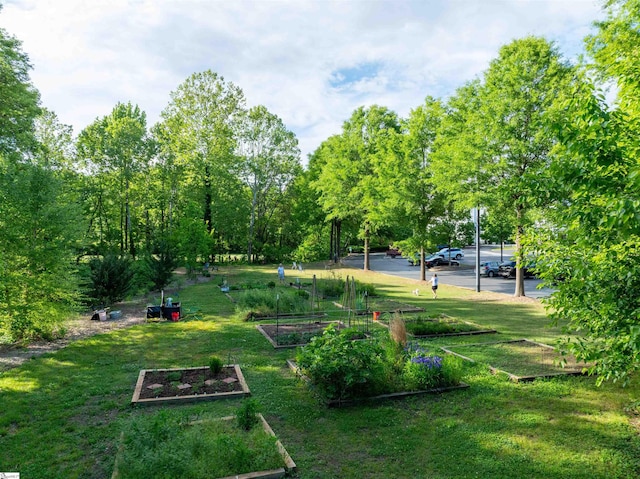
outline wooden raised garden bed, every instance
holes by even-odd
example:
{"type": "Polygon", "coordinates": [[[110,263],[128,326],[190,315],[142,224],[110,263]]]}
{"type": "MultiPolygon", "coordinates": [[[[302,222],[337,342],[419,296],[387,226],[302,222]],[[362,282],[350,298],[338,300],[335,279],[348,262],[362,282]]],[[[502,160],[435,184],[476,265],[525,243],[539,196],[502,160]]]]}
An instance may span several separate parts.
{"type": "MultiPolygon", "coordinates": [[[[459,390],[469,388],[468,384],[462,382],[454,386],[443,387],[426,390],[408,391],[384,394],[376,396],[345,400],[322,400],[327,407],[344,407],[367,403],[377,403],[381,401],[403,399],[411,396],[415,396],[441,393],[459,390]]],[[[308,383],[311,381],[305,376],[297,365],[294,360],[287,360],[288,367],[299,377],[308,383]]]]}
{"type": "MultiPolygon", "coordinates": [[[[366,309],[358,309],[354,312],[359,315],[372,314],[372,312],[387,313],[404,313],[421,312],[425,309],[415,306],[390,300],[382,299],[371,299],[367,305],[366,309]]],[[[343,305],[338,302],[333,302],[334,305],[342,309],[347,310],[343,305]]]]}
{"type": "MultiPolygon", "coordinates": [[[[408,333],[417,339],[467,335],[494,334],[498,332],[493,329],[483,329],[482,327],[467,321],[457,319],[441,313],[438,317],[423,318],[415,317],[402,317],[408,333]]],[[[377,323],[385,327],[389,327],[389,317],[382,316],[377,323]]]]}
{"type": "Polygon", "coordinates": [[[272,345],[275,349],[293,348],[306,345],[314,336],[321,335],[325,328],[331,324],[336,325],[336,329],[340,330],[348,327],[341,321],[326,321],[324,322],[306,322],[279,324],[262,324],[255,326],[261,333],[272,345]]]}
{"type": "MultiPolygon", "coordinates": [[[[272,479],[281,478],[286,475],[295,473],[297,468],[295,463],[270,426],[265,419],[262,414],[257,414],[262,428],[265,434],[276,438],[275,444],[282,461],[282,467],[275,469],[257,471],[240,473],[232,476],[228,476],[218,479],[272,479]]],[[[122,465],[122,457],[124,450],[124,434],[121,434],[120,446],[119,446],[111,479],[118,479],[127,475],[120,472],[126,465],[122,465]]],[[[208,420],[194,421],[186,425],[186,427],[193,428],[202,428],[202,434],[208,434],[207,426],[219,421],[231,422],[236,420],[236,416],[228,416],[218,419],[212,419],[208,420]]],[[[180,448],[178,443],[175,448],[180,448]]]]}
{"type": "Polygon", "coordinates": [[[244,397],[251,394],[240,368],[237,364],[225,365],[219,374],[214,376],[209,367],[202,367],[141,370],[135,388],[131,402],[135,404],[149,405],[154,404],[177,404],[201,401],[244,397]]]}
{"type": "Polygon", "coordinates": [[[514,382],[535,380],[533,379],[569,375],[584,375],[588,364],[580,364],[571,356],[562,356],[554,347],[526,339],[508,341],[467,344],[463,345],[442,347],[441,349],[471,362],[486,362],[493,374],[504,373],[514,382]],[[564,367],[557,363],[561,359],[566,361],[564,367]]]}

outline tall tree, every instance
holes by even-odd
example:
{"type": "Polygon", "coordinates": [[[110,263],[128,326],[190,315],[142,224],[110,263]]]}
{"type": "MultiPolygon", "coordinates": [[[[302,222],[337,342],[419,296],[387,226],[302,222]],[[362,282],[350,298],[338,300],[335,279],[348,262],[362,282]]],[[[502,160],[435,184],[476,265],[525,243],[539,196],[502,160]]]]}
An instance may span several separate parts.
{"type": "Polygon", "coordinates": [[[638,78],[638,61],[640,50],[640,2],[636,0],[607,2],[607,18],[598,24],[599,32],[585,40],[593,63],[587,66],[586,78],[598,78],[616,86],[618,93],[614,103],[608,104],[602,91],[586,79],[576,87],[570,100],[565,103],[565,115],[557,121],[556,130],[560,140],[548,179],[550,198],[555,199],[549,226],[531,240],[544,251],[538,262],[538,268],[546,282],[557,289],[548,302],[553,319],[566,325],[567,332],[580,334],[568,336],[564,345],[579,358],[593,364],[590,371],[598,374],[598,383],[607,380],[628,382],[640,368],[640,214],[640,142],[637,135],[640,122],[640,82],[638,78]]]}
{"type": "Polygon", "coordinates": [[[383,197],[385,180],[380,174],[380,165],[386,161],[385,155],[380,154],[391,139],[393,134],[401,131],[397,115],[387,108],[375,105],[368,108],[361,107],[355,110],[350,119],[344,123],[342,134],[331,138],[329,152],[326,162],[315,186],[321,194],[320,201],[329,218],[354,219],[361,224],[361,236],[364,241],[364,270],[369,270],[369,243],[372,231],[385,221],[386,216],[383,197]]]}
{"type": "MultiPolygon", "coordinates": [[[[174,196],[174,212],[199,211],[200,220],[211,236],[225,232],[220,241],[234,242],[234,228],[246,223],[237,221],[238,217],[246,217],[247,205],[242,185],[236,174],[239,160],[236,154],[238,128],[245,111],[245,100],[242,90],[212,71],[191,74],[171,95],[171,101],[161,114],[162,121],[157,131],[162,132],[158,137],[161,155],[171,159],[170,165],[178,179],[174,196]]],[[[213,253],[210,249],[199,253],[204,257],[213,253]]]]}
{"type": "MultiPolygon", "coordinates": [[[[110,115],[97,119],[79,134],[77,149],[78,155],[86,165],[89,174],[87,178],[89,185],[88,194],[93,200],[87,203],[92,207],[91,216],[96,219],[99,225],[108,223],[108,217],[111,216],[112,222],[111,230],[114,234],[110,239],[117,241],[117,248],[122,253],[127,251],[134,257],[136,253],[136,222],[132,218],[132,185],[134,178],[148,167],[151,155],[150,140],[146,125],[146,115],[137,105],[117,103],[110,115]],[[111,204],[114,211],[109,211],[111,204]]],[[[106,239],[100,234],[101,243],[106,239]]],[[[114,244],[105,246],[113,248],[114,244]]]]}
{"type": "Polygon", "coordinates": [[[252,261],[255,254],[261,251],[254,251],[256,239],[263,245],[268,242],[267,234],[271,219],[284,198],[286,188],[301,171],[299,159],[300,154],[295,135],[288,130],[280,118],[270,112],[262,105],[250,109],[240,127],[238,143],[238,153],[241,159],[239,170],[240,177],[251,193],[247,253],[248,261],[252,261]]]}
{"type": "Polygon", "coordinates": [[[54,168],[51,142],[38,136],[35,127],[40,110],[38,93],[31,84],[28,76],[29,66],[27,55],[21,51],[19,42],[0,28],[0,232],[0,334],[15,340],[26,340],[38,337],[50,338],[55,335],[61,322],[76,304],[78,287],[72,266],[76,239],[75,226],[80,222],[66,196],[64,184],[54,168]]]}
{"type": "Polygon", "coordinates": [[[409,117],[404,123],[404,133],[397,136],[402,146],[394,148],[398,154],[388,151],[386,162],[382,162],[381,166],[388,181],[387,194],[388,205],[386,209],[411,227],[412,233],[410,238],[402,242],[409,250],[420,250],[420,279],[425,282],[426,276],[424,260],[426,251],[436,245],[429,227],[444,210],[443,195],[437,192],[432,178],[431,157],[437,133],[445,111],[440,101],[428,96],[424,103],[411,111],[409,117]]]}
{"type": "Polygon", "coordinates": [[[444,135],[437,169],[438,185],[461,192],[470,190],[485,193],[480,196],[489,203],[468,206],[499,204],[512,209],[515,219],[516,262],[517,266],[515,296],[525,296],[524,286],[522,237],[529,222],[529,213],[536,204],[541,190],[539,180],[549,164],[549,154],[556,140],[548,128],[557,112],[554,106],[556,99],[566,93],[572,77],[572,69],[563,62],[556,48],[543,38],[528,37],[513,42],[501,48],[498,57],[492,61],[480,84],[461,91],[473,101],[473,110],[467,106],[455,108],[454,120],[464,131],[464,135],[444,135]],[[450,158],[455,159],[455,164],[450,164],[450,158]]]}

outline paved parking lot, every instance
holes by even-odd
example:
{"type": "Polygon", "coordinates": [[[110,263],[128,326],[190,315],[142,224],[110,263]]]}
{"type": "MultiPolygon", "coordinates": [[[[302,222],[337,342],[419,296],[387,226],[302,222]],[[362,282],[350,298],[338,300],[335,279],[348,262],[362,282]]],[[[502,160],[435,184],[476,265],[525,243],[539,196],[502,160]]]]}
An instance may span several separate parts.
{"type": "MultiPolygon", "coordinates": [[[[461,268],[457,270],[437,272],[441,284],[449,284],[474,290],[476,289],[475,262],[475,247],[464,248],[465,258],[461,260],[461,268]]],[[[390,258],[383,253],[372,253],[370,259],[370,266],[373,271],[418,280],[420,276],[420,270],[418,266],[411,266],[405,257],[390,258]]],[[[515,280],[498,277],[491,278],[481,277],[480,282],[480,291],[488,291],[513,295],[515,288],[515,280]]],[[[527,297],[538,298],[550,295],[552,290],[548,288],[537,288],[541,281],[536,279],[525,279],[525,293],[527,297]]],[[[481,248],[481,261],[501,261],[500,248],[495,246],[483,246],[481,248]]],[[[353,267],[363,268],[363,255],[351,255],[343,259],[345,263],[353,267]]],[[[509,260],[513,253],[512,249],[504,249],[502,257],[504,261],[509,260]]],[[[432,272],[427,270],[427,280],[432,276],[432,272]]]]}

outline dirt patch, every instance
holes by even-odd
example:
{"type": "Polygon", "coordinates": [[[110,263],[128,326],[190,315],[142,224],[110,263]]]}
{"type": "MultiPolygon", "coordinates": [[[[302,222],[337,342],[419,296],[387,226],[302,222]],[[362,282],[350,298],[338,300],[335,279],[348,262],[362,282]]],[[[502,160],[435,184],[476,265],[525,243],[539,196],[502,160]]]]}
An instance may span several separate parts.
{"type": "MultiPolygon", "coordinates": [[[[159,292],[154,292],[134,300],[118,303],[111,307],[111,311],[119,310],[123,314],[119,319],[103,321],[90,320],[92,315],[90,311],[85,312],[81,317],[68,320],[64,325],[66,332],[64,337],[50,341],[36,341],[26,345],[4,344],[0,346],[0,372],[17,367],[29,360],[40,355],[56,351],[65,347],[74,341],[86,338],[94,335],[134,326],[146,322],[146,308],[148,304],[154,304],[158,302],[159,292]]],[[[179,279],[182,286],[187,286],[210,281],[212,277],[199,277],[194,280],[179,279]]],[[[175,295],[179,288],[169,288],[164,291],[166,296],[175,295]]],[[[177,270],[176,274],[180,277],[181,273],[177,270]]]]}

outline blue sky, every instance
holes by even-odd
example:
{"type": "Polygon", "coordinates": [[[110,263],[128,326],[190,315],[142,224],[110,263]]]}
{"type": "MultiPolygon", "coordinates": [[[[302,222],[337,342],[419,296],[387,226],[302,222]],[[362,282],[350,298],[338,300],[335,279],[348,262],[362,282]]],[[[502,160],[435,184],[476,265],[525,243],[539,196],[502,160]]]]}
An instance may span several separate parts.
{"type": "Polygon", "coordinates": [[[0,0],[5,6],[0,12],[0,26],[23,42],[23,47],[34,67],[30,77],[42,96],[42,104],[56,112],[62,122],[73,126],[76,134],[96,118],[109,114],[117,102],[137,103],[146,113],[151,126],[170,100],[170,93],[192,73],[211,69],[243,89],[249,106],[263,104],[298,135],[303,161],[327,137],[340,132],[341,125],[359,105],[381,104],[405,116],[428,96],[446,98],[467,81],[481,75],[503,44],[528,35],[539,35],[555,41],[564,57],[573,61],[582,50],[582,40],[602,14],[597,0],[229,0],[0,0]]]}

